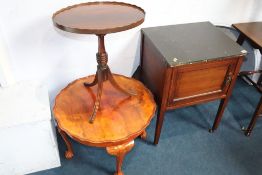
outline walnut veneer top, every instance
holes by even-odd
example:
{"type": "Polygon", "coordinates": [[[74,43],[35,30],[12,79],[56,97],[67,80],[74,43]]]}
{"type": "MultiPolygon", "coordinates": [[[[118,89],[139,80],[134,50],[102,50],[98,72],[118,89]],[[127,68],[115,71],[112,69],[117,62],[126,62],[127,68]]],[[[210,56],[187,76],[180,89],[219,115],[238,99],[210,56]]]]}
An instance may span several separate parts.
{"type": "Polygon", "coordinates": [[[53,21],[54,25],[61,29],[69,32],[87,34],[104,34],[118,32],[130,29],[139,25],[144,22],[145,13],[143,9],[134,5],[129,4],[120,2],[91,2],[87,3],[84,3],[71,6],[60,10],[53,15],[53,21]]]}
{"type": "Polygon", "coordinates": [[[243,34],[253,42],[256,43],[262,50],[262,22],[251,22],[247,23],[241,23],[233,24],[234,29],[235,28],[243,34]]]}
{"type": "Polygon", "coordinates": [[[130,96],[126,95],[116,89],[107,81],[103,83],[103,89],[101,103],[101,107],[96,116],[94,123],[89,123],[89,118],[92,112],[96,96],[97,86],[95,86],[88,88],[83,85],[84,82],[90,82],[94,79],[94,75],[79,79],[73,82],[60,92],[55,101],[55,105],[53,111],[58,124],[60,128],[73,138],[84,144],[100,147],[117,145],[134,139],[142,133],[149,124],[154,114],[156,107],[152,96],[149,90],[145,88],[143,84],[136,80],[119,75],[113,75],[118,84],[125,89],[131,91],[135,91],[138,95],[130,96]]]}

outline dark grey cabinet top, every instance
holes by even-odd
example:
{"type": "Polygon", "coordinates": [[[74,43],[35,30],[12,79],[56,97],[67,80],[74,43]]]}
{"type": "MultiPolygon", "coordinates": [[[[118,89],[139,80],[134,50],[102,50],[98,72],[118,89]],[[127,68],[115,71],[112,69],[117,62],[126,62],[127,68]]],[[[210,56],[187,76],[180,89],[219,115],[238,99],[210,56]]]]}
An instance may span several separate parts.
{"type": "Polygon", "coordinates": [[[225,34],[209,22],[200,22],[198,23],[194,23],[174,25],[164,26],[145,28],[142,29],[143,34],[152,42],[166,60],[170,66],[175,66],[193,63],[196,62],[207,61],[222,58],[236,56],[245,55],[246,51],[240,46],[225,34]]]}

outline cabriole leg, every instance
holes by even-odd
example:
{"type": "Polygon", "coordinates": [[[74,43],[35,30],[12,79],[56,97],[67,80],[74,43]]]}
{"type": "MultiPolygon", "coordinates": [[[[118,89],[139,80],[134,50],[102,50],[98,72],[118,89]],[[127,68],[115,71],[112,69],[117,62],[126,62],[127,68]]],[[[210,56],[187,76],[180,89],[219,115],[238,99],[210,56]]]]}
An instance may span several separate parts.
{"type": "Polygon", "coordinates": [[[73,150],[72,146],[67,137],[66,133],[63,131],[58,127],[58,131],[62,137],[65,143],[66,143],[67,149],[65,153],[65,157],[68,159],[70,159],[74,156],[73,151],[73,150]]]}
{"type": "Polygon", "coordinates": [[[108,147],[106,149],[108,153],[109,154],[115,156],[116,156],[116,161],[117,159],[116,166],[116,173],[113,175],[124,175],[124,173],[123,173],[121,168],[122,166],[125,155],[132,149],[134,145],[134,141],[131,141],[131,142],[124,144],[116,146],[108,147]]]}

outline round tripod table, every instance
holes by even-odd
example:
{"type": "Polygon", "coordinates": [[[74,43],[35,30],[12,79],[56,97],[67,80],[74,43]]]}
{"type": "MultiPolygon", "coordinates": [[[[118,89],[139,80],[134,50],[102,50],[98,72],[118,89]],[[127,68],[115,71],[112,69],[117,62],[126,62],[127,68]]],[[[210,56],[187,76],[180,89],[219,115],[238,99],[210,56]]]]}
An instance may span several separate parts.
{"type": "Polygon", "coordinates": [[[98,36],[98,43],[97,64],[98,62],[96,75],[91,83],[84,82],[84,85],[87,87],[98,85],[98,90],[96,96],[96,101],[94,105],[93,111],[89,119],[89,122],[94,122],[95,117],[98,110],[100,106],[101,97],[103,86],[103,81],[109,80],[112,85],[117,89],[123,93],[130,95],[136,95],[134,91],[129,92],[125,90],[116,83],[109,68],[107,64],[108,60],[108,56],[105,49],[104,36],[109,33],[119,32],[133,28],[141,24],[144,20],[145,14],[144,10],[137,6],[120,2],[89,2],[75,5],[62,9],[53,15],[53,22],[55,26],[62,30],[69,32],[84,34],[94,34],[98,36]]]}
{"type": "Polygon", "coordinates": [[[73,82],[60,92],[56,98],[55,105],[53,110],[58,124],[58,130],[67,145],[67,150],[65,155],[68,159],[73,157],[73,151],[72,146],[67,137],[67,135],[81,143],[86,145],[100,147],[106,147],[107,152],[117,157],[117,168],[116,175],[123,175],[121,168],[125,154],[131,150],[134,145],[134,139],[139,136],[145,139],[146,135],[146,128],[154,115],[155,109],[155,104],[151,94],[141,83],[131,78],[112,74],[107,64],[108,60],[108,56],[105,49],[104,38],[106,34],[127,30],[135,27],[143,23],[145,15],[144,10],[134,5],[118,2],[90,2],[75,5],[62,9],[53,15],[53,22],[55,26],[62,30],[75,33],[86,34],[94,34],[98,36],[97,70],[95,75],[80,79],[73,82]]]}
{"type": "Polygon", "coordinates": [[[72,146],[67,137],[67,135],[79,142],[86,145],[98,147],[106,147],[107,152],[111,155],[117,156],[117,167],[116,175],[123,175],[121,168],[125,154],[131,150],[134,145],[134,139],[140,136],[144,139],[146,138],[146,128],[149,124],[154,114],[156,106],[149,90],[140,82],[134,79],[119,75],[114,75],[115,80],[121,87],[125,87],[126,90],[136,90],[137,95],[131,96],[118,91],[109,81],[104,82],[104,88],[102,97],[100,110],[97,112],[96,121],[93,123],[88,122],[87,118],[92,111],[93,105],[95,101],[95,95],[98,89],[97,86],[87,87],[83,86],[83,82],[89,82],[93,80],[95,75],[94,75],[76,80],[63,89],[56,98],[53,111],[58,125],[58,130],[67,145],[67,150],[65,154],[66,158],[69,159],[73,157],[73,151],[72,146]]]}

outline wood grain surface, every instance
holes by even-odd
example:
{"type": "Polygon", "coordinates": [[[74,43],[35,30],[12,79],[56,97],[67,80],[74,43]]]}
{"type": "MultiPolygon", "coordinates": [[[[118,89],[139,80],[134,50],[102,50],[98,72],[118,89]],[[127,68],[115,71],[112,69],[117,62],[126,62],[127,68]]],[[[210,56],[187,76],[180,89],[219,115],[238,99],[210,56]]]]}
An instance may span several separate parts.
{"type": "Polygon", "coordinates": [[[243,48],[225,35],[209,22],[194,23],[146,28],[142,29],[141,63],[141,79],[152,92],[155,96],[158,106],[157,120],[154,143],[158,144],[165,114],[166,111],[220,99],[219,109],[212,127],[209,131],[212,132],[216,130],[222,118],[223,113],[227,104],[236,80],[244,55],[242,52],[243,48]]]}
{"type": "Polygon", "coordinates": [[[84,144],[92,146],[103,147],[113,146],[125,143],[133,140],[144,132],[145,129],[149,124],[154,114],[156,106],[152,96],[149,90],[145,88],[143,84],[136,80],[119,75],[114,74],[114,78],[121,87],[129,91],[135,91],[138,95],[129,96],[114,88],[108,81],[104,82],[100,109],[97,113],[96,119],[93,124],[89,123],[88,121],[94,106],[95,96],[97,90],[97,86],[90,87],[86,87],[82,84],[85,82],[92,82],[94,75],[79,79],[73,82],[60,92],[55,101],[55,105],[53,111],[58,124],[61,129],[74,139],[84,144]]]}
{"type": "Polygon", "coordinates": [[[61,29],[69,32],[87,34],[104,34],[118,32],[130,29],[139,25],[144,22],[145,13],[143,9],[137,6],[125,3],[119,2],[89,2],[87,3],[83,3],[67,7],[60,10],[56,12],[53,16],[53,22],[55,26],[61,29]]]}
{"type": "Polygon", "coordinates": [[[262,49],[262,22],[250,22],[248,23],[241,23],[233,24],[232,26],[235,28],[242,34],[256,44],[259,48],[260,49],[262,49]]]}

